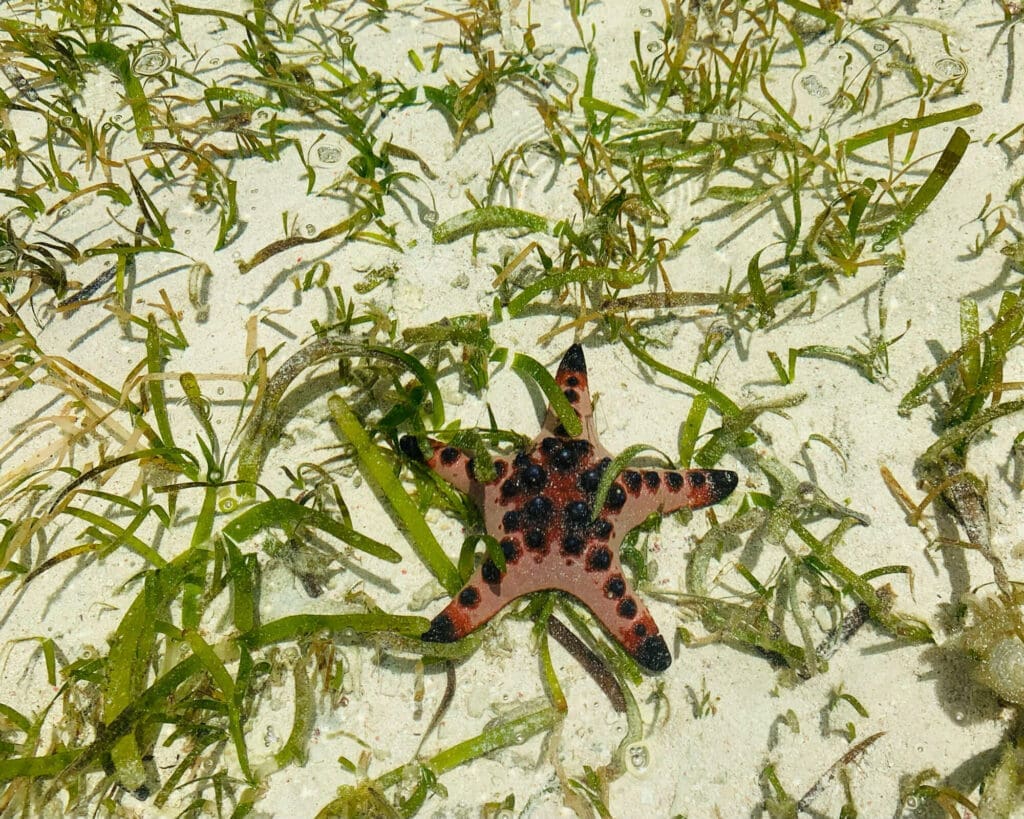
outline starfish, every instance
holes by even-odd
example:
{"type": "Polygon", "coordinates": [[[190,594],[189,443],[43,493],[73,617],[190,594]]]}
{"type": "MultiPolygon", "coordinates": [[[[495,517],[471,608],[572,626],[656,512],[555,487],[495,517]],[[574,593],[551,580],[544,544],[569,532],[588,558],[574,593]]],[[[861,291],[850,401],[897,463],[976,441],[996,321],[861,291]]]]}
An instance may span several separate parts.
{"type": "Polygon", "coordinates": [[[403,454],[426,465],[458,490],[470,496],[482,509],[486,531],[499,542],[507,565],[503,573],[490,558],[486,558],[450,604],[436,617],[420,639],[433,642],[454,642],[485,623],[512,600],[539,590],[560,590],[580,600],[642,667],[659,673],[670,666],[673,657],[652,616],[623,572],[619,552],[623,537],[653,513],[665,515],[684,508],[699,509],[723,500],[737,487],[737,473],[726,470],[625,469],[612,481],[601,510],[595,515],[593,507],[602,475],[613,459],[597,437],[583,348],[578,343],[568,349],[557,370],[556,381],[583,425],[581,435],[570,436],[549,405],[540,434],[529,447],[510,458],[494,459],[495,479],[486,482],[476,479],[472,457],[459,449],[428,438],[430,454],[426,459],[415,436],[403,436],[399,443],[403,454]]]}

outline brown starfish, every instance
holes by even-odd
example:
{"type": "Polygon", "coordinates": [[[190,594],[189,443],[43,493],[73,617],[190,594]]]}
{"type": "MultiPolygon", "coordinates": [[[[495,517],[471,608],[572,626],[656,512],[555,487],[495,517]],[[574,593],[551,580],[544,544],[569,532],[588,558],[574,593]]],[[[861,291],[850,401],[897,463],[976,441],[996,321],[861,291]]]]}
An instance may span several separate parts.
{"type": "MultiPolygon", "coordinates": [[[[540,434],[526,451],[495,461],[496,478],[485,483],[476,479],[471,456],[456,448],[430,439],[431,455],[424,463],[458,490],[467,494],[482,508],[486,531],[498,540],[505,555],[506,571],[501,573],[494,562],[486,558],[452,602],[433,621],[421,639],[436,642],[453,642],[479,627],[511,601],[534,591],[556,589],[572,595],[584,603],[637,662],[651,671],[662,671],[671,664],[672,657],[657,625],[622,571],[618,549],[624,536],[653,513],[667,514],[683,508],[697,509],[719,502],[737,486],[737,473],[726,470],[623,470],[612,482],[599,515],[592,508],[601,477],[613,458],[600,442],[595,428],[583,348],[576,343],[564,354],[555,379],[582,423],[581,435],[570,436],[549,406],[540,434]]],[[[416,438],[405,435],[400,442],[401,450],[412,459],[425,460],[416,438]]]]}

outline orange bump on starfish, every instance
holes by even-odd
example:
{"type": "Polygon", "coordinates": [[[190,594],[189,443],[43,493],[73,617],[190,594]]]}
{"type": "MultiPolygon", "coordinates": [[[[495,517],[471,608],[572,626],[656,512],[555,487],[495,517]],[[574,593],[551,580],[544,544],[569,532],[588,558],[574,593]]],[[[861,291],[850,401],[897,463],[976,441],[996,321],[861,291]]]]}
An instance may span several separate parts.
{"type": "MultiPolygon", "coordinates": [[[[683,508],[698,509],[724,500],[737,486],[737,473],[726,470],[625,469],[615,479],[597,516],[592,508],[601,476],[613,458],[599,441],[595,427],[583,348],[576,343],[564,354],[555,379],[582,423],[582,434],[570,437],[549,406],[540,434],[526,450],[494,462],[496,477],[488,482],[476,480],[472,458],[463,451],[430,439],[431,454],[425,464],[482,508],[486,531],[499,541],[507,562],[504,574],[487,558],[458,594],[434,620],[421,639],[436,642],[453,642],[482,625],[508,603],[530,592],[557,589],[578,598],[638,663],[651,671],[662,671],[672,663],[671,653],[652,616],[632,588],[621,567],[619,552],[623,537],[653,513],[668,514],[683,508]]],[[[403,436],[399,446],[410,459],[425,460],[414,436],[403,436]]]]}

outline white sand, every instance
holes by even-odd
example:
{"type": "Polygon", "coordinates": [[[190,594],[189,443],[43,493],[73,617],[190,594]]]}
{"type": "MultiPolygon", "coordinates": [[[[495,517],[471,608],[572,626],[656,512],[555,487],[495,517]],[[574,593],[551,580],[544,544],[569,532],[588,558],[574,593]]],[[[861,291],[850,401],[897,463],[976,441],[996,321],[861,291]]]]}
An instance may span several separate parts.
{"type": "MultiPolygon", "coordinates": [[[[828,35],[807,41],[808,68],[772,74],[771,91],[805,127],[816,128],[829,113],[809,76],[834,93],[848,54],[851,73],[889,66],[895,51],[873,51],[884,36],[912,51],[923,73],[945,58],[939,31],[950,31],[950,51],[970,68],[962,93],[928,105],[929,113],[980,101],[985,114],[961,122],[974,141],[949,184],[904,239],[907,264],[885,290],[889,338],[912,326],[890,350],[889,376],[875,385],[842,363],[801,358],[791,387],[780,386],[766,354],[811,344],[860,347],[877,327],[878,267],[819,290],[815,313],[803,312],[753,333],[740,327],[714,363],[696,371],[740,403],[808,393],[786,416],[762,415],[757,446],[840,503],[871,517],[871,525],[850,530],[837,555],[856,571],[897,563],[913,569],[913,592],[902,574],[890,576],[898,610],[930,622],[941,642],[944,609],[970,590],[991,585],[991,569],[976,553],[928,545],[936,535],[958,536],[929,510],[920,530],[911,525],[878,471],[885,465],[916,500],[914,461],[934,439],[930,405],[902,419],[896,405],[935,358],[929,344],[947,351],[959,346],[958,301],[978,299],[983,328],[992,321],[1002,290],[1019,284],[994,245],[975,258],[970,253],[987,193],[999,204],[1024,167],[1007,156],[1021,145],[1019,133],[1002,149],[985,141],[1008,132],[1024,118],[1024,91],[1018,78],[1007,92],[1008,39],[1021,40],[995,3],[934,2],[854,6],[863,19],[890,11],[901,19],[875,35],[854,32],[839,46],[828,35]]],[[[771,763],[789,793],[798,798],[853,746],[838,730],[853,722],[858,740],[885,732],[847,771],[861,816],[899,816],[900,779],[931,767],[945,777],[1000,742],[1012,712],[934,648],[904,646],[868,624],[831,659],[827,672],[787,689],[766,660],[730,645],[673,646],[674,665],[635,688],[648,733],[633,759],[642,762],[612,784],[607,804],[615,817],[759,815],[766,793],[760,774],[771,763]],[[845,702],[826,715],[830,693],[842,688],[868,709],[864,719],[845,702]],[[710,694],[713,712],[695,718],[690,691],[710,694]],[[791,711],[799,733],[779,721],[791,711]]],[[[296,291],[289,278],[323,259],[346,297],[378,304],[402,329],[465,313],[491,313],[493,264],[528,240],[498,233],[481,234],[474,259],[471,238],[434,246],[427,224],[389,203],[402,253],[371,243],[326,242],[285,252],[239,279],[235,265],[282,235],[282,211],[309,236],[330,226],[350,212],[338,196],[308,196],[293,150],[279,164],[248,160],[233,165],[246,230],[222,252],[213,252],[217,216],[191,207],[184,189],[167,188],[158,194],[180,250],[211,268],[209,321],[199,322],[188,302],[187,257],[140,255],[132,298],[136,314],[145,317],[166,289],[191,345],[166,366],[170,373],[236,374],[246,367],[246,323],[255,318],[258,346],[282,347],[271,370],[310,338],[310,319],[325,320],[326,290],[296,291]],[[352,288],[366,269],[396,263],[395,281],[361,298],[352,288]]],[[[334,709],[321,697],[307,764],[271,775],[257,809],[269,816],[309,815],[356,779],[336,761],[370,748],[372,777],[412,758],[446,686],[443,672],[427,674],[422,705],[414,703],[416,675],[409,657],[376,656],[372,649],[344,647],[346,704],[334,709]]],[[[0,595],[4,660],[0,668],[0,702],[36,714],[53,694],[35,637],[51,637],[67,662],[100,651],[140,586],[123,586],[145,563],[124,548],[100,560],[68,560],[23,589],[16,583],[0,595]]],[[[478,817],[478,806],[515,793],[516,816],[570,816],[551,757],[574,779],[611,761],[627,724],[573,659],[553,645],[554,662],[570,707],[553,741],[530,740],[442,777],[449,797],[431,796],[420,815],[478,817]]],[[[482,198],[491,165],[506,149],[546,137],[527,97],[504,87],[494,111],[457,149],[440,113],[424,105],[395,111],[376,133],[419,154],[439,178],[407,189],[443,220],[471,207],[464,190],[482,198]]],[[[386,612],[432,616],[445,604],[440,594],[419,611],[409,609],[431,578],[364,482],[331,463],[358,529],[396,547],[406,559],[396,567],[358,556],[313,600],[283,563],[264,557],[263,621],[289,613],[353,611],[342,599],[352,590],[367,594],[386,612]]],[[[601,439],[613,452],[640,441],[673,453],[692,395],[677,384],[640,368],[627,350],[587,328],[586,347],[601,439]]],[[[422,751],[428,755],[478,734],[492,717],[544,700],[530,625],[508,619],[490,630],[482,648],[458,666],[456,699],[422,751]]],[[[701,232],[665,267],[675,290],[711,291],[744,277],[750,255],[782,235],[765,209],[710,219],[721,207],[689,182],[667,196],[678,231],[696,223],[701,232]]],[[[57,317],[48,293],[20,312],[44,350],[76,362],[118,388],[144,352],[138,327],[126,336],[100,303],[57,317]]],[[[366,65],[411,85],[441,85],[472,67],[452,49],[444,53],[442,73],[419,73],[405,56],[414,47],[428,65],[434,42],[455,40],[455,25],[410,4],[387,18],[388,29],[342,20],[366,65]]],[[[583,28],[595,27],[600,58],[595,97],[625,106],[635,28],[643,45],[657,41],[661,4],[604,3],[588,7],[583,28]]],[[[1009,449],[1019,425],[1011,418],[972,448],[968,467],[987,482],[994,548],[1019,578],[1022,511],[1009,449]]],[[[333,368],[324,365],[318,382],[299,398],[261,479],[278,494],[289,490],[281,467],[332,459],[339,443],[325,406],[333,368]]],[[[442,380],[448,418],[485,427],[489,403],[500,426],[534,435],[542,409],[519,377],[502,367],[483,396],[462,394],[455,376],[442,380]]],[[[561,3],[502,4],[504,35],[517,44],[529,18],[545,57],[582,77],[587,59],[561,3]]],[[[4,476],[57,436],[47,418],[76,413],[64,398],[38,387],[6,399],[2,425],[37,424],[42,431],[0,462],[4,476]]],[[[127,236],[138,210],[90,198],[38,226],[86,247],[104,235],[127,236]],[[105,208],[126,227],[113,229],[105,208]]],[[[534,179],[519,179],[511,204],[558,219],[577,215],[571,170],[554,177],[553,159],[534,153],[534,179]]],[[[669,518],[648,542],[659,592],[682,591],[688,551],[708,525],[700,512],[688,528],[669,518]]],[[[573,337],[566,332],[544,347],[537,340],[571,314],[544,311],[493,325],[495,342],[554,366],[573,337]]],[[[287,674],[263,702],[247,733],[253,764],[266,763],[287,737],[291,722],[291,681],[287,674]]],[[[689,373],[707,328],[724,321],[709,309],[656,329],[667,345],[656,357],[689,373]]],[[[708,573],[718,597],[748,589],[733,567],[740,556],[765,583],[784,557],[777,545],[727,553],[708,573]]],[[[842,137],[917,114],[917,99],[896,67],[884,79],[887,107],[843,126],[842,137]]],[[[35,564],[81,542],[83,523],[66,517],[15,559],[35,564]]],[[[238,383],[202,381],[223,445],[237,416],[238,383]]],[[[352,151],[337,134],[325,134],[316,164],[320,193],[344,172],[352,151]]],[[[187,37],[204,37],[212,49],[201,58],[230,60],[240,32],[215,35],[212,18],[184,17],[187,37]]],[[[200,493],[180,496],[179,526],[152,544],[166,557],[185,549],[200,493]]],[[[919,133],[915,184],[921,182],[955,127],[949,123],[919,133]]],[[[747,490],[770,492],[764,476],[729,457],[724,465],[741,472],[741,487],[717,514],[727,520],[747,490]]],[[[193,449],[195,425],[174,380],[166,384],[182,446],[193,449]]],[[[461,523],[434,512],[428,518],[439,540],[454,557],[465,534],[461,523]]],[[[680,622],[701,635],[700,625],[664,601],[650,601],[654,617],[669,635],[680,622]]],[[[119,85],[99,79],[85,108],[110,114],[118,104],[119,85]]],[[[820,815],[837,815],[844,796],[836,779],[812,803],[820,815]]],[[[95,437],[77,447],[72,465],[83,470],[99,458],[95,437]]],[[[110,260],[94,258],[72,272],[86,283],[110,260]]],[[[182,750],[158,748],[160,775],[167,776],[182,750]]],[[[885,176],[885,142],[862,152],[880,163],[869,172],[885,176]]],[[[104,490],[126,492],[135,476],[126,468],[104,490]]],[[[230,624],[211,617],[204,634],[214,642],[230,624]]],[[[192,797],[186,788],[167,810],[172,816],[192,797]]],[[[134,155],[131,135],[124,135],[118,156],[134,155]]],[[[32,129],[33,118],[14,112],[14,126],[32,129]]],[[[1020,198],[1006,216],[1020,229],[1020,198]]],[[[125,798],[131,809],[152,816],[152,807],[125,798]]],[[[300,134],[308,151],[320,131],[300,134]]],[[[813,529],[821,537],[835,525],[825,520],[813,529]]],[[[1008,367],[1004,380],[1021,380],[1018,367],[1008,367]]],[[[807,197],[805,220],[820,212],[807,197]]],[[[725,175],[714,184],[743,184],[725,175]]],[[[111,514],[94,499],[87,508],[111,514]]],[[[804,553],[792,533],[789,548],[804,553]]]]}

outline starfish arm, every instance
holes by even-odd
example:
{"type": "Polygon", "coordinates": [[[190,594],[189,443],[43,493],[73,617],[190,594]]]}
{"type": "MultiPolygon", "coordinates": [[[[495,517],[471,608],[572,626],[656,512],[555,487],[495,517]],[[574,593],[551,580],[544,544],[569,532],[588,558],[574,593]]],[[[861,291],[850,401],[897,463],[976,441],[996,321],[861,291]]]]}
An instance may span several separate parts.
{"type": "Polygon", "coordinates": [[[591,542],[584,559],[584,570],[560,575],[562,581],[556,587],[578,599],[589,608],[595,617],[625,650],[643,667],[651,671],[659,672],[668,668],[672,661],[671,653],[652,616],[624,574],[618,556],[617,543],[613,549],[600,540],[591,542]]]}
{"type": "Polygon", "coordinates": [[[613,513],[616,529],[628,531],[642,522],[653,513],[664,515],[683,509],[699,509],[719,502],[729,496],[737,485],[738,477],[734,471],[690,469],[678,471],[657,469],[651,470],[626,469],[613,482],[605,507],[613,513]]]}
{"type": "MultiPolygon", "coordinates": [[[[429,629],[420,636],[423,641],[444,643],[453,642],[460,639],[484,624],[515,597],[503,591],[500,583],[487,583],[483,577],[483,567],[480,567],[466,584],[444,609],[431,622],[429,629]]],[[[491,564],[495,573],[498,570],[491,564]]]]}
{"type": "MultiPolygon", "coordinates": [[[[586,362],[581,344],[574,344],[569,348],[559,365],[555,378],[556,382],[580,419],[583,429],[579,437],[587,440],[599,446],[593,415],[593,407],[590,394],[586,362]]],[[[566,431],[549,405],[542,428],[541,439],[549,434],[565,436],[566,431]]]]}
{"type": "Polygon", "coordinates": [[[509,603],[522,596],[547,587],[545,571],[539,570],[535,560],[523,559],[525,554],[523,538],[519,533],[504,536],[500,542],[506,563],[506,571],[502,573],[490,558],[486,558],[447,607],[432,620],[430,627],[420,638],[432,642],[451,642],[459,639],[484,624],[509,603]]]}
{"type": "MultiPolygon", "coordinates": [[[[473,460],[470,455],[457,448],[429,438],[425,439],[432,453],[425,459],[415,436],[407,435],[401,438],[399,444],[401,450],[409,458],[423,463],[456,489],[464,494],[477,495],[476,489],[484,485],[476,479],[473,469],[473,460]]],[[[495,459],[494,463],[498,479],[504,476],[509,464],[502,459],[495,459]]]]}
{"type": "Polygon", "coordinates": [[[672,662],[671,654],[653,618],[624,575],[615,549],[600,539],[591,540],[585,549],[585,554],[566,560],[565,554],[552,552],[540,557],[523,548],[519,537],[513,536],[502,540],[508,571],[502,575],[490,559],[486,559],[446,608],[433,619],[429,628],[420,638],[430,642],[453,642],[482,626],[509,603],[527,594],[542,590],[558,590],[577,598],[640,665],[652,671],[664,671],[672,662]]]}

